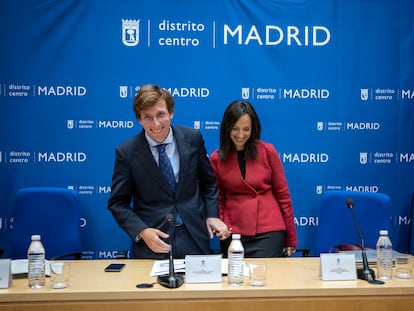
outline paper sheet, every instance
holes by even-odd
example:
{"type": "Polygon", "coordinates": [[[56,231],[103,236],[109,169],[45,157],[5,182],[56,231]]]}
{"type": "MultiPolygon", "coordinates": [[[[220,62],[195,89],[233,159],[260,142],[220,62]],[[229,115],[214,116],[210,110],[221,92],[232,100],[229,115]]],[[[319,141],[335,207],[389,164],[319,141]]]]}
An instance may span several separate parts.
{"type": "MultiPolygon", "coordinates": [[[[13,275],[23,274],[27,274],[28,272],[28,260],[26,259],[16,259],[11,261],[11,270],[13,275]]],[[[50,261],[46,260],[45,263],[45,272],[46,276],[50,276],[50,261]]]]}
{"type": "MultiPolygon", "coordinates": [[[[169,260],[155,260],[150,275],[151,276],[155,276],[168,274],[169,272],[169,260]]],[[[183,259],[174,259],[174,271],[177,273],[185,273],[185,260],[183,259]]],[[[222,273],[223,275],[227,275],[228,269],[228,259],[224,258],[223,257],[221,264],[222,273]]],[[[248,268],[245,264],[244,269],[244,275],[248,277],[249,271],[248,273],[248,268]]]]}

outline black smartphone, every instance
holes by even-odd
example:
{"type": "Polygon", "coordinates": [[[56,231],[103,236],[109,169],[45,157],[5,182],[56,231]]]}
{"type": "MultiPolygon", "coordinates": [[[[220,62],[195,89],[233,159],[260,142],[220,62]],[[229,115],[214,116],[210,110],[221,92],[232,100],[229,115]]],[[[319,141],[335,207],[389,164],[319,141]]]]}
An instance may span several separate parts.
{"type": "Polygon", "coordinates": [[[105,268],[105,272],[119,272],[124,268],[125,264],[119,263],[120,264],[116,263],[112,263],[110,264],[105,268]]]}

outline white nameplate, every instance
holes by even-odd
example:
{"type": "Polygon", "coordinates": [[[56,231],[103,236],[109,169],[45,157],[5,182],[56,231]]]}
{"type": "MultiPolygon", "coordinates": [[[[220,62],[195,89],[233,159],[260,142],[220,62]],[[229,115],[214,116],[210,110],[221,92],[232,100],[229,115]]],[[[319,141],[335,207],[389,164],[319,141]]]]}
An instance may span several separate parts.
{"type": "Polygon", "coordinates": [[[327,253],[325,254],[320,254],[321,270],[321,274],[322,280],[356,280],[357,277],[356,272],[356,263],[354,254],[332,253],[327,253]]]}
{"type": "Polygon", "coordinates": [[[185,255],[185,279],[186,283],[217,283],[222,282],[222,255],[185,255]]]}
{"type": "Polygon", "coordinates": [[[11,259],[0,259],[0,288],[9,288],[11,285],[12,280],[11,273],[11,259]]]}

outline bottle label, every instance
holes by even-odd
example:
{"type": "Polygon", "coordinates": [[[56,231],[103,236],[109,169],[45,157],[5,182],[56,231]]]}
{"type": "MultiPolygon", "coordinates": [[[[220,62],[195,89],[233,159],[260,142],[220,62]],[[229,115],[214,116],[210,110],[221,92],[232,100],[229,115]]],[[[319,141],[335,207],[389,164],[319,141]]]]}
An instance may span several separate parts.
{"type": "Polygon", "coordinates": [[[45,283],[45,254],[43,253],[29,253],[28,256],[28,276],[29,286],[34,287],[43,287],[45,283]]]}
{"type": "Polygon", "coordinates": [[[244,252],[230,252],[228,258],[229,262],[228,267],[228,277],[229,283],[241,283],[243,282],[244,274],[244,252]]]}

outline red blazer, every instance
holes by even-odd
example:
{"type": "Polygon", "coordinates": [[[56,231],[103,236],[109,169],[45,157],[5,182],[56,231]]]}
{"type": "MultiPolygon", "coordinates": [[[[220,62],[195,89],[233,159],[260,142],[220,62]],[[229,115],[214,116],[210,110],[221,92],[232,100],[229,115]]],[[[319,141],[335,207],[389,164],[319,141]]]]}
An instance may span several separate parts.
{"type": "Polygon", "coordinates": [[[257,158],[246,161],[246,176],[243,180],[239,167],[236,149],[232,150],[227,159],[223,161],[219,159],[217,150],[212,153],[210,161],[216,175],[219,192],[219,216],[233,232],[248,236],[253,236],[262,233],[273,231],[286,230],[285,246],[297,246],[296,228],[294,222],[293,207],[282,163],[274,146],[261,140],[257,144],[257,158]]]}

